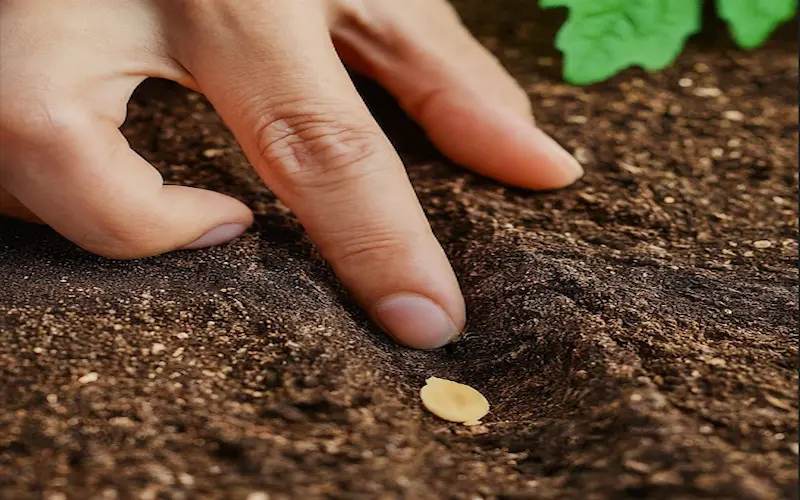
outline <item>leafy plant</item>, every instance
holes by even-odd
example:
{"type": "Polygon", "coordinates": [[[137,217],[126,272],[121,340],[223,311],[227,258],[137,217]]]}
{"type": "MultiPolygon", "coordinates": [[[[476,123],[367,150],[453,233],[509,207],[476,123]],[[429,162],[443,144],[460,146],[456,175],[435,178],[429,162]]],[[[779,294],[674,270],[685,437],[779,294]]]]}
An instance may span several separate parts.
{"type": "MultiPolygon", "coordinates": [[[[688,37],[698,32],[702,25],[702,0],[540,0],[540,5],[546,8],[569,7],[569,17],[556,38],[556,46],[564,53],[564,78],[573,84],[588,84],[604,80],[629,66],[640,66],[650,71],[660,70],[672,63],[680,53],[688,37]]],[[[792,18],[797,11],[797,0],[716,0],[719,14],[729,25],[736,43],[745,48],[754,48],[762,44],[779,24],[792,18]]]]}

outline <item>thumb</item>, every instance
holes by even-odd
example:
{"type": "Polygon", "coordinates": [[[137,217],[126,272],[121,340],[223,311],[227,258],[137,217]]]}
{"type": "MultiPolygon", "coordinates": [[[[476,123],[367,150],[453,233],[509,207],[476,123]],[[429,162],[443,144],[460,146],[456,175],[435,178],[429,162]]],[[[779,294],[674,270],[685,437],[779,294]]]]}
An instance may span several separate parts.
{"type": "Polygon", "coordinates": [[[109,121],[96,118],[80,107],[62,103],[56,105],[39,103],[22,107],[19,114],[4,109],[0,139],[4,146],[0,152],[0,181],[7,192],[43,221],[67,238],[87,250],[110,258],[129,259],[149,256],[177,249],[191,249],[215,245],[232,239],[244,232],[252,222],[252,213],[244,204],[230,197],[214,192],[180,186],[165,186],[159,172],[132,150],[123,136],[109,121]]]}

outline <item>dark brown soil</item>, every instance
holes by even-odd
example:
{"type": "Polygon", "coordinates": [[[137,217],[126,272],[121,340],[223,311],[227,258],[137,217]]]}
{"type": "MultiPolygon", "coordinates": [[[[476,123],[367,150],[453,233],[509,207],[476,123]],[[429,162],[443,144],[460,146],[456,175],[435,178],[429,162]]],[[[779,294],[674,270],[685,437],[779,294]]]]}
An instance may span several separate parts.
{"type": "Polygon", "coordinates": [[[140,91],[125,129],[135,147],[176,182],[221,190],[245,200],[257,212],[257,225],[244,238],[220,248],[128,262],[110,262],[78,250],[46,228],[5,220],[0,223],[0,497],[11,499],[173,499],[404,498],[767,499],[797,498],[797,220],[798,60],[794,34],[749,54],[733,49],[715,29],[691,46],[676,66],[654,76],[633,69],[605,84],[580,89],[561,84],[551,50],[552,28],[525,22],[532,0],[508,0],[506,10],[484,0],[460,2],[471,26],[498,52],[532,94],[539,123],[584,160],[589,174],[577,186],[557,193],[535,194],[506,188],[444,162],[380,93],[366,89],[405,158],[419,196],[460,277],[470,312],[467,334],[459,343],[436,352],[418,352],[395,346],[377,331],[344,292],[288,212],[257,179],[220,120],[199,96],[156,82],[140,91]],[[438,420],[421,408],[416,392],[431,374],[462,381],[482,390],[493,406],[483,426],[467,428],[438,420]]]}

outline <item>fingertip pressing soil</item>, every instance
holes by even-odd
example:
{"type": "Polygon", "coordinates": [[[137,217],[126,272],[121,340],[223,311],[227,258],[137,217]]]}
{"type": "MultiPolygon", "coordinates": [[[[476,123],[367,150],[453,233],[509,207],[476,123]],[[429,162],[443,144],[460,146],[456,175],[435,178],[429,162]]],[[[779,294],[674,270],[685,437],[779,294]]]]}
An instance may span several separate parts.
{"type": "Polygon", "coordinates": [[[259,181],[229,133],[203,97],[162,82],[150,82],[137,94],[124,129],[134,148],[155,164],[170,182],[218,190],[244,200],[258,214],[255,228],[228,246],[115,263],[80,251],[47,228],[0,220],[0,498],[97,499],[479,498],[596,499],[797,498],[797,210],[798,72],[796,36],[780,37],[754,53],[734,50],[713,30],[691,44],[675,66],[655,75],[632,69],[606,83],[578,89],[559,82],[559,61],[550,47],[555,24],[541,20],[527,1],[508,0],[505,10],[489,2],[460,1],[467,22],[505,62],[532,96],[538,123],[584,162],[588,175],[575,186],[558,192],[534,194],[502,186],[459,169],[440,157],[383,94],[368,84],[363,90],[403,156],[418,195],[462,283],[471,318],[460,342],[430,353],[398,347],[372,326],[317,254],[293,216],[259,181]],[[430,375],[469,384],[488,397],[492,411],[474,428],[442,421],[422,409],[418,393],[430,375]]]}

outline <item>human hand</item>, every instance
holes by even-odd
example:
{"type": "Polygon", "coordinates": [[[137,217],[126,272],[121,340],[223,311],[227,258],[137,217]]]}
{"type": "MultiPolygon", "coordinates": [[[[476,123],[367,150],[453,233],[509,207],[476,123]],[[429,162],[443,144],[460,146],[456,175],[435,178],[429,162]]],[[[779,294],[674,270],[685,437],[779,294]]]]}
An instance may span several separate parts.
{"type": "Polygon", "coordinates": [[[111,258],[138,258],[174,250],[206,247],[234,239],[252,223],[252,212],[242,203],[220,193],[180,186],[165,186],[159,172],[131,150],[120,130],[131,93],[147,76],[171,79],[205,94],[234,133],[254,167],[272,191],[293,210],[338,275],[379,324],[401,343],[418,348],[434,348],[449,342],[465,324],[465,307],[456,278],[420,207],[399,158],[356,92],[342,62],[385,85],[445,155],[468,168],[506,183],[532,189],[554,189],[570,184],[583,174],[574,158],[534,126],[528,97],[494,59],[468,33],[445,0],[5,0],[0,0],[0,213],[42,221],[83,248],[111,258]]]}

